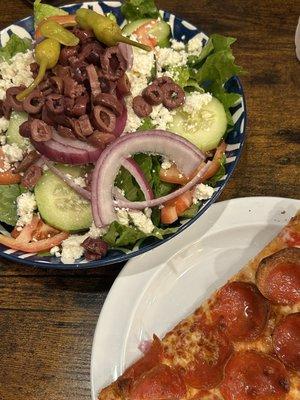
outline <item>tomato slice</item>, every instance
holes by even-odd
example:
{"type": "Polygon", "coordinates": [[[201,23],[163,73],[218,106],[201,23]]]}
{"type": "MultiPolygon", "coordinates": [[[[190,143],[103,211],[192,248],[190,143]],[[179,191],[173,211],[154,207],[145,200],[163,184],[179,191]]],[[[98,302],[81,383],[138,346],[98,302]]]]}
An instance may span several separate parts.
{"type": "Polygon", "coordinates": [[[58,15],[50,16],[42,20],[38,25],[35,32],[34,36],[36,40],[42,37],[41,29],[41,25],[45,22],[51,20],[56,22],[63,26],[68,27],[76,26],[77,24],[74,14],[69,14],[67,15],[58,15]]]}
{"type": "MultiPolygon", "coordinates": [[[[165,182],[177,184],[184,185],[190,181],[203,166],[202,162],[200,165],[190,177],[184,176],[177,168],[174,163],[169,169],[165,170],[161,168],[159,175],[160,179],[165,182]]],[[[209,179],[216,174],[220,167],[220,162],[225,152],[226,147],[226,143],[222,142],[217,148],[212,161],[207,171],[200,182],[204,182],[209,179]]]]}
{"type": "Polygon", "coordinates": [[[176,210],[176,206],[175,205],[173,206],[164,206],[161,210],[161,222],[164,224],[168,225],[173,223],[178,219],[178,215],[176,210]]]}
{"type": "Polygon", "coordinates": [[[141,43],[149,46],[152,48],[156,47],[158,42],[157,43],[157,38],[154,37],[149,35],[149,31],[159,22],[156,20],[151,20],[142,25],[133,32],[133,33],[137,38],[137,40],[141,43]]]}
{"type": "Polygon", "coordinates": [[[33,234],[33,238],[36,240],[42,240],[50,238],[60,233],[60,231],[47,224],[41,219],[40,218],[38,224],[33,234]]]}
{"type": "MultiPolygon", "coordinates": [[[[15,174],[8,170],[9,171],[1,172],[0,173],[0,185],[6,185],[18,183],[21,181],[21,177],[20,174],[15,174]]],[[[4,160],[5,156],[3,151],[0,147],[0,169],[4,167],[4,160]]]]}

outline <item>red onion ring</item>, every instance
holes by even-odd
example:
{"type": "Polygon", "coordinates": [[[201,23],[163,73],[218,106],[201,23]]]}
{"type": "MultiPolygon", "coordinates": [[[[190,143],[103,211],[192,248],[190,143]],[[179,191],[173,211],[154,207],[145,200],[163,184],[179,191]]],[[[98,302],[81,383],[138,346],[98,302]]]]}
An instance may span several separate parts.
{"type": "Polygon", "coordinates": [[[87,190],[74,183],[74,181],[66,176],[63,172],[56,168],[51,161],[45,159],[44,163],[48,166],[49,170],[51,170],[54,174],[60,178],[77,193],[87,200],[91,201],[91,193],[87,190]]]}
{"type": "Polygon", "coordinates": [[[145,200],[151,200],[155,197],[154,196],[152,189],[149,184],[143,172],[137,163],[131,158],[127,158],[122,161],[122,165],[134,178],[138,184],[143,193],[145,197],[145,200]]]}
{"type": "Polygon", "coordinates": [[[127,70],[131,70],[133,65],[133,60],[134,58],[132,46],[124,43],[118,43],[118,47],[120,51],[120,52],[126,61],[127,63],[127,70]]]}
{"type": "Polygon", "coordinates": [[[187,176],[191,175],[205,158],[204,154],[201,152],[192,144],[178,135],[162,130],[153,130],[137,133],[133,133],[119,137],[112,145],[106,148],[100,156],[97,162],[93,173],[92,184],[92,210],[95,223],[98,227],[109,224],[116,219],[116,214],[114,209],[112,192],[115,178],[123,160],[125,158],[136,153],[150,153],[161,154],[174,161],[180,170],[187,176]]]}

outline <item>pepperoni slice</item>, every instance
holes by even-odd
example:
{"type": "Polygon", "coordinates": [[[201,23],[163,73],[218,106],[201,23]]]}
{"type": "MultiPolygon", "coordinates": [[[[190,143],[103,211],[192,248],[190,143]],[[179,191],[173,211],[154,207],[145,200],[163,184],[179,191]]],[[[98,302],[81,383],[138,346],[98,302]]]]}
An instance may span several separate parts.
{"type": "Polygon", "coordinates": [[[236,352],[228,362],[225,368],[225,376],[220,388],[220,390],[225,400],[284,400],[290,389],[290,384],[288,374],[283,364],[279,361],[265,354],[253,351],[236,352]]]}
{"type": "Polygon", "coordinates": [[[288,305],[294,304],[300,301],[300,248],[286,248],[267,257],[260,262],[256,275],[256,282],[259,289],[263,295],[273,303],[288,305]]]}
{"type": "Polygon", "coordinates": [[[287,366],[295,370],[300,371],[300,312],[293,314],[291,314],[282,319],[279,323],[275,328],[273,335],[273,345],[276,353],[279,359],[287,366]]]}
{"type": "Polygon", "coordinates": [[[197,389],[204,390],[212,388],[219,384],[223,377],[224,366],[232,352],[232,346],[225,335],[216,328],[208,325],[197,326],[191,333],[196,339],[188,349],[186,350],[192,354],[192,360],[188,362],[185,367],[182,366],[182,372],[185,382],[192,387],[197,389]]]}
{"type": "Polygon", "coordinates": [[[161,342],[158,337],[154,335],[152,344],[148,350],[143,357],[126,370],[122,376],[124,378],[131,378],[135,379],[147,371],[148,371],[158,364],[162,359],[163,354],[163,350],[161,342]]]}
{"type": "Polygon", "coordinates": [[[186,387],[184,382],[177,370],[166,365],[162,364],[158,364],[158,365],[138,378],[134,383],[130,395],[130,400],[175,400],[183,398],[186,394],[186,387]]]}
{"type": "Polygon", "coordinates": [[[215,302],[212,308],[212,318],[227,335],[232,340],[253,340],[260,336],[266,325],[269,314],[269,303],[260,293],[254,284],[245,282],[236,281],[227,284],[219,291],[215,302]]]}

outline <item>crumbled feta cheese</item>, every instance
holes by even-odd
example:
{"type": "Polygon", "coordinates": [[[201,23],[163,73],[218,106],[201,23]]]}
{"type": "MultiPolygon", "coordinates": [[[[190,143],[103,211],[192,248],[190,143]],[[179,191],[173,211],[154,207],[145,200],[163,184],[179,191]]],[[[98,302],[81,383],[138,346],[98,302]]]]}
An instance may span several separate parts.
{"type": "Polygon", "coordinates": [[[186,65],[187,61],[187,53],[184,51],[176,51],[172,48],[163,48],[157,47],[155,48],[156,54],[156,58],[158,69],[160,72],[162,68],[169,66],[182,66],[186,65]]]}
{"type": "Polygon", "coordinates": [[[122,225],[128,226],[129,224],[129,219],[128,210],[124,209],[116,208],[117,218],[118,222],[122,225]]]}
{"type": "Polygon", "coordinates": [[[88,235],[90,237],[94,239],[96,239],[106,234],[108,230],[108,228],[97,228],[93,222],[89,230],[88,235]]]}
{"type": "Polygon", "coordinates": [[[19,161],[21,161],[23,158],[23,152],[14,142],[12,145],[8,144],[5,144],[2,148],[3,151],[5,155],[7,162],[12,163],[19,161]]]}
{"type": "Polygon", "coordinates": [[[172,163],[169,159],[165,158],[164,158],[162,163],[161,166],[162,169],[167,170],[170,168],[171,168],[172,164],[172,163]]]}
{"type": "Polygon", "coordinates": [[[8,128],[9,124],[9,120],[5,119],[7,118],[1,117],[0,120],[0,133],[6,132],[8,128]]]}
{"type": "Polygon", "coordinates": [[[62,263],[67,264],[72,264],[83,255],[84,251],[84,249],[81,245],[83,242],[88,236],[88,234],[84,234],[86,235],[72,235],[63,241],[61,245],[62,249],[61,254],[61,259],[62,263]]]}
{"type": "Polygon", "coordinates": [[[148,84],[148,75],[141,75],[137,74],[132,71],[128,71],[127,74],[127,76],[130,82],[131,86],[131,93],[133,97],[134,97],[141,94],[142,92],[148,84]]]}
{"type": "Polygon", "coordinates": [[[6,142],[6,136],[4,135],[0,135],[0,145],[3,146],[6,142]]]}
{"type": "Polygon", "coordinates": [[[197,34],[191,39],[189,41],[187,45],[188,53],[191,55],[198,55],[201,53],[202,49],[202,36],[201,34],[197,34]]]}
{"type": "Polygon", "coordinates": [[[8,61],[0,61],[0,74],[1,78],[0,83],[0,99],[3,100],[7,89],[13,86],[18,86],[22,85],[29,86],[33,80],[33,76],[30,67],[30,63],[34,62],[33,51],[29,50],[25,53],[18,53],[8,61]]]}
{"type": "Polygon", "coordinates": [[[128,213],[133,224],[141,231],[146,234],[150,234],[154,229],[155,227],[150,217],[146,216],[144,212],[135,210],[129,210],[128,213]]]}
{"type": "Polygon", "coordinates": [[[189,114],[193,114],[197,113],[201,110],[203,106],[205,106],[212,100],[212,96],[210,93],[206,93],[192,92],[186,96],[185,104],[183,106],[183,110],[189,114]]]}
{"type": "Polygon", "coordinates": [[[154,64],[154,54],[153,50],[148,52],[143,50],[135,47],[133,47],[133,64],[131,69],[131,73],[132,72],[139,76],[144,76],[148,77],[151,76],[152,69],[154,64]]]}
{"type": "Polygon", "coordinates": [[[60,257],[61,255],[60,251],[60,247],[58,246],[54,246],[54,247],[50,249],[50,253],[51,255],[55,255],[56,257],[60,257]]]}
{"type": "Polygon", "coordinates": [[[36,203],[34,194],[30,192],[26,192],[21,194],[21,195],[17,197],[17,214],[19,218],[16,225],[19,226],[23,226],[31,222],[33,215],[35,209],[36,209],[37,205],[36,203]]]}
{"type": "Polygon", "coordinates": [[[182,42],[180,42],[175,39],[171,39],[171,48],[172,48],[176,51],[184,50],[185,48],[185,44],[182,42]]]}
{"type": "Polygon", "coordinates": [[[82,177],[75,177],[77,178],[73,178],[73,182],[77,185],[81,187],[86,187],[85,179],[82,177]]]}
{"type": "Polygon", "coordinates": [[[159,129],[166,130],[167,126],[167,124],[172,122],[173,121],[173,117],[174,111],[169,110],[161,104],[154,106],[153,105],[153,109],[150,115],[150,117],[157,129],[159,129]]]}
{"type": "Polygon", "coordinates": [[[152,209],[150,208],[146,208],[144,209],[144,213],[148,219],[149,218],[150,218],[152,214],[152,209]]]}
{"type": "Polygon", "coordinates": [[[206,200],[212,197],[214,190],[215,189],[208,185],[202,184],[198,184],[195,188],[193,198],[193,203],[195,204],[202,200],[206,200]]]}

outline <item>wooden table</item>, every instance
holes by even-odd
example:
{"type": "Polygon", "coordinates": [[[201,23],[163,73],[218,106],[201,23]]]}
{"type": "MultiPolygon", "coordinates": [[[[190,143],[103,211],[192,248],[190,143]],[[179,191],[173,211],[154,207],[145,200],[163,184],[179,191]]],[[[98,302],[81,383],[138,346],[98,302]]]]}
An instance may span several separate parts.
{"type": "MultiPolygon", "coordinates": [[[[300,169],[299,164],[299,146],[300,124],[299,116],[300,64],[295,58],[294,45],[294,33],[300,10],[300,3],[294,0],[213,0],[160,0],[160,7],[173,12],[200,27],[209,34],[215,32],[236,37],[235,53],[237,61],[250,73],[241,79],[245,89],[248,111],[247,142],[240,162],[230,182],[224,191],[220,200],[238,197],[260,195],[299,198],[300,169]]],[[[28,399],[79,400],[90,399],[89,367],[93,334],[99,313],[109,290],[121,266],[113,266],[97,270],[71,272],[38,270],[0,260],[0,400],[28,399]]],[[[31,8],[20,0],[6,1],[0,0],[0,28],[30,14],[31,8]]]]}

